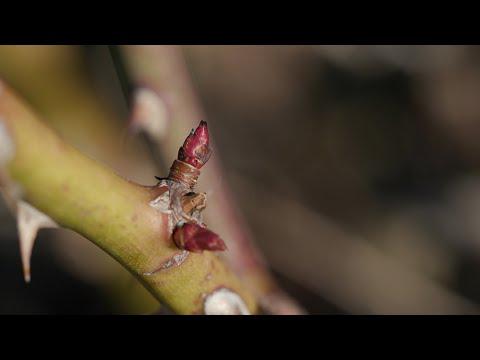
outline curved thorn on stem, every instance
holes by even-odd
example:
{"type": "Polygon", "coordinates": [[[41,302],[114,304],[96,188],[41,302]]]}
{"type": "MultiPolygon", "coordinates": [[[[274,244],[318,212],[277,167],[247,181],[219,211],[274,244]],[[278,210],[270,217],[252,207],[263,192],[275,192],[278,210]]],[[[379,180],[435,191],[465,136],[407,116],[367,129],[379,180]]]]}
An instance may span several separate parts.
{"type": "Polygon", "coordinates": [[[17,208],[17,218],[20,246],[21,256],[25,282],[29,283],[31,278],[30,263],[31,255],[35,240],[39,229],[46,228],[57,228],[58,226],[51,218],[24,201],[19,201],[17,208]]]}

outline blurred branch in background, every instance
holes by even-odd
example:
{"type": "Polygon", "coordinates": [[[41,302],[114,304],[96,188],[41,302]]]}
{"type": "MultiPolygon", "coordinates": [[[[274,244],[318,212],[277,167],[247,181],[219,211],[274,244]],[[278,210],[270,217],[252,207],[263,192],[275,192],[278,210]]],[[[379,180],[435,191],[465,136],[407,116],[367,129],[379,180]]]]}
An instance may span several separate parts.
{"type": "Polygon", "coordinates": [[[257,205],[248,209],[253,212],[254,228],[259,234],[265,233],[264,228],[272,229],[276,242],[263,242],[262,244],[274,269],[308,286],[348,313],[361,314],[456,314],[479,313],[479,308],[469,301],[392,258],[362,239],[342,231],[337,225],[292,199],[282,197],[249,184],[244,187],[244,192],[255,196],[258,201],[257,205]],[[312,236],[313,233],[320,241],[306,243],[301,240],[312,236]],[[275,225],[279,223],[289,224],[288,231],[275,225]],[[280,249],[290,249],[288,253],[280,249]]]}
{"type": "MultiPolygon", "coordinates": [[[[480,125],[480,113],[471,84],[480,84],[474,80],[466,82],[455,76],[462,69],[462,79],[474,75],[478,68],[478,47],[443,46],[188,46],[187,56],[197,89],[213,124],[218,123],[216,139],[225,160],[226,173],[243,209],[266,256],[276,271],[318,293],[323,298],[347,311],[460,313],[477,309],[471,305],[480,301],[477,289],[480,284],[476,262],[479,252],[472,253],[462,245],[467,241],[480,243],[480,239],[465,235],[473,230],[474,222],[465,223],[465,212],[476,218],[466,207],[460,212],[445,196],[462,183],[461,179],[478,170],[471,161],[477,141],[468,141],[469,151],[462,150],[467,144],[465,136],[458,142],[453,136],[466,124],[461,133],[474,135],[480,125]],[[450,78],[457,86],[441,85],[445,92],[441,97],[433,96],[442,78],[450,78]],[[447,106],[458,110],[431,112],[432,105],[439,108],[447,106]],[[456,121],[460,110],[470,118],[469,122],[456,121]],[[452,126],[449,130],[438,122],[443,118],[452,126]],[[330,235],[331,223],[339,230],[330,235]],[[348,53],[343,59],[333,53],[348,53]],[[275,220],[266,221],[273,211],[275,220]],[[337,263],[328,262],[330,253],[337,263]],[[467,107],[462,99],[471,99],[467,107]],[[290,204],[281,207],[282,199],[290,204]],[[257,191],[269,195],[261,198],[257,191]],[[355,279],[364,287],[359,290],[355,279]],[[430,307],[429,299],[437,304],[430,307]],[[324,223],[323,217],[333,220],[324,223]],[[449,89],[456,93],[449,97],[449,89]],[[242,152],[234,151],[242,145],[242,152]]],[[[331,309],[319,306],[312,312],[323,312],[331,309]]],[[[468,203],[474,207],[476,197],[470,196],[468,203]]]]}

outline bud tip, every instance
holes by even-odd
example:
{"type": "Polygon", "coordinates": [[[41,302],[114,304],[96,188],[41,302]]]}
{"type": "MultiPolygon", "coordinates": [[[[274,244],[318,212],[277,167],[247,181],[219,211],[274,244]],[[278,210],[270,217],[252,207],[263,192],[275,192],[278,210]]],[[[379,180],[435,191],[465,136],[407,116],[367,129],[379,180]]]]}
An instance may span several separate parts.
{"type": "Polygon", "coordinates": [[[200,169],[208,160],[211,154],[211,150],[209,144],[209,134],[208,129],[207,122],[202,120],[196,129],[191,131],[178,153],[178,160],[182,161],[191,165],[198,169],[200,169]]]}
{"type": "Polygon", "coordinates": [[[205,250],[210,251],[225,251],[227,248],[223,240],[215,233],[195,223],[186,223],[176,227],[173,233],[173,240],[179,248],[194,252],[201,252],[205,250]]]}

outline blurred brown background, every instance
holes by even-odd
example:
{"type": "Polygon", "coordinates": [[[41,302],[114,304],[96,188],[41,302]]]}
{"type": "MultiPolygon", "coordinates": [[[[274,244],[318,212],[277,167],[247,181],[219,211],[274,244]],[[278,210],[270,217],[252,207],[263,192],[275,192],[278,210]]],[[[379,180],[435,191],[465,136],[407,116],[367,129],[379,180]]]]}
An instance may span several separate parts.
{"type": "MultiPolygon", "coordinates": [[[[340,313],[476,313],[480,306],[480,206],[480,141],[480,48],[476,46],[420,46],[357,45],[351,46],[186,46],[182,48],[195,89],[204,109],[230,185],[259,245],[282,286],[312,314],[340,313]]],[[[147,184],[155,184],[154,175],[162,175],[155,165],[154,157],[143,139],[126,133],[127,105],[108,46],[0,46],[0,77],[20,92],[65,139],[92,157],[111,166],[124,177],[147,184]]],[[[41,230],[32,255],[32,284],[23,283],[14,217],[0,204],[0,313],[149,313],[157,310],[156,302],[122,268],[88,241],[66,230],[41,230]]]]}

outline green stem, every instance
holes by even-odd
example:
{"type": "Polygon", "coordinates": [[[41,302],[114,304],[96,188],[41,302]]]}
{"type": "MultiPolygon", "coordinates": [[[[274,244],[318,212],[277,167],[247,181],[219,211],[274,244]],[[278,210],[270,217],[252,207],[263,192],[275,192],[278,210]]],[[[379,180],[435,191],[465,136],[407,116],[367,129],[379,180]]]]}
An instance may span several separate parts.
{"type": "Polygon", "coordinates": [[[256,304],[253,298],[215,254],[205,252],[201,254],[190,253],[180,265],[164,268],[179,251],[171,240],[167,228],[167,216],[148,204],[158,195],[157,187],[144,187],[120,178],[104,166],[86,157],[63,141],[37,118],[6,86],[0,83],[0,119],[5,125],[14,145],[14,157],[6,166],[8,177],[21,187],[24,199],[49,216],[62,226],[74,230],[93,242],[112,256],[140,280],[155,297],[179,314],[203,313],[204,298],[220,287],[226,287],[239,295],[253,314],[256,310],[256,304]]]}

